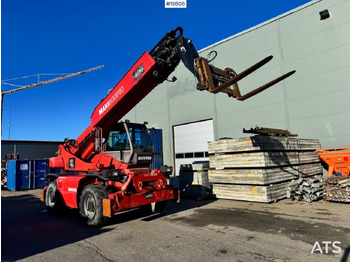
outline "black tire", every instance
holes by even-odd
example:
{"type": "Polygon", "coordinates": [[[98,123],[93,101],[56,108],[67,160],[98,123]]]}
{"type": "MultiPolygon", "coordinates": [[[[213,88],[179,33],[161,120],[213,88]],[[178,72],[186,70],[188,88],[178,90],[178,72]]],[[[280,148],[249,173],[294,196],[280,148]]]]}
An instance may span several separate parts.
{"type": "Polygon", "coordinates": [[[167,202],[168,201],[160,201],[162,202],[157,202],[141,206],[140,207],[141,212],[145,214],[149,214],[162,213],[165,208],[166,208],[167,202]]]}
{"type": "Polygon", "coordinates": [[[108,218],[103,216],[103,205],[102,200],[108,197],[108,191],[104,185],[96,184],[89,184],[84,188],[80,197],[80,204],[79,204],[81,216],[87,219],[87,224],[94,227],[101,226],[106,222],[108,218]]]}
{"type": "Polygon", "coordinates": [[[46,193],[46,197],[45,204],[46,202],[47,212],[50,214],[55,215],[59,214],[64,210],[65,206],[63,199],[57,187],[56,181],[52,181],[47,188],[46,193]]]}

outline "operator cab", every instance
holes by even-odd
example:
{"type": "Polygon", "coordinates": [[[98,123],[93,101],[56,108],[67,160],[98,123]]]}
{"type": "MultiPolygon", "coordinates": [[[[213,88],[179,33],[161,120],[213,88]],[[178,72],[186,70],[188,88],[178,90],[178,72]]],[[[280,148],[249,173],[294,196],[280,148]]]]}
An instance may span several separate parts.
{"type": "Polygon", "coordinates": [[[117,161],[129,164],[149,164],[152,162],[153,154],[153,146],[149,134],[145,125],[127,122],[120,122],[115,125],[109,133],[108,137],[104,144],[104,152],[109,155],[115,158],[117,161]]]}

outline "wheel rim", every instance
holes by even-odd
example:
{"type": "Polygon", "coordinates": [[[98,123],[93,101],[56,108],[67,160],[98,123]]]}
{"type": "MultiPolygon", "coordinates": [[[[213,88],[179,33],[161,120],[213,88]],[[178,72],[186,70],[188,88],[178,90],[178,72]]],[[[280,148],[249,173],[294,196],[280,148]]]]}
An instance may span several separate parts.
{"type": "Polygon", "coordinates": [[[93,218],[96,212],[96,203],[94,197],[90,195],[89,194],[86,198],[85,202],[84,209],[86,215],[89,219],[93,218]]]}
{"type": "Polygon", "coordinates": [[[48,198],[47,196],[48,200],[48,205],[49,207],[53,207],[55,204],[55,194],[54,189],[53,191],[52,189],[48,191],[48,198]]]}

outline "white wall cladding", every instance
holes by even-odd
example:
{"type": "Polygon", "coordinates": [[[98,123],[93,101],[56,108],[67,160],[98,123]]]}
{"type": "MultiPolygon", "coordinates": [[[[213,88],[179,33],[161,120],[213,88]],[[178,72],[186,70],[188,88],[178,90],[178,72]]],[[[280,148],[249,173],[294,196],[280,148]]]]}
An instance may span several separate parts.
{"type": "MultiPolygon", "coordinates": [[[[153,91],[128,114],[125,118],[138,122],[149,121],[149,126],[163,129],[164,164],[173,165],[173,141],[172,126],[207,119],[213,119],[215,140],[221,137],[240,137],[248,135],[242,133],[242,129],[258,126],[287,129],[303,138],[315,138],[320,139],[322,147],[337,147],[350,146],[350,110],[348,105],[350,98],[350,0],[317,0],[309,3],[271,20],[205,48],[200,53],[204,58],[212,50],[218,51],[218,56],[212,63],[218,67],[231,67],[240,72],[268,55],[273,55],[275,59],[239,83],[241,90],[248,91],[282,74],[294,69],[298,72],[279,84],[248,100],[241,102],[233,99],[224,94],[212,94],[196,90],[196,81],[190,72],[181,64],[173,74],[179,79],[174,83],[165,82],[153,91]],[[327,9],[331,14],[331,18],[321,21],[319,12],[327,9]]],[[[192,37],[186,34],[186,27],[184,33],[186,37],[192,37]]]]}

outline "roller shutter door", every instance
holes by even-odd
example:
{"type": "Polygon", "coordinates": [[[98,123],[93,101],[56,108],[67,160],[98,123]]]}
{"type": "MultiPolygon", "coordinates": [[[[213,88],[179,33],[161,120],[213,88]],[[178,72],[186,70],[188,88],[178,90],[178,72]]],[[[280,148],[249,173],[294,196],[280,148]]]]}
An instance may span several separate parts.
{"type": "Polygon", "coordinates": [[[206,120],[204,121],[196,122],[187,124],[179,125],[173,127],[174,136],[175,166],[175,173],[177,177],[179,174],[179,169],[181,164],[191,164],[196,161],[209,161],[208,152],[208,142],[213,141],[214,139],[213,124],[213,120],[206,120]]]}

